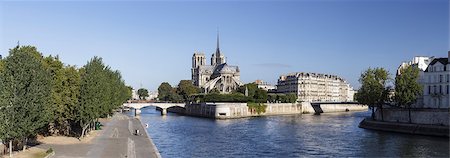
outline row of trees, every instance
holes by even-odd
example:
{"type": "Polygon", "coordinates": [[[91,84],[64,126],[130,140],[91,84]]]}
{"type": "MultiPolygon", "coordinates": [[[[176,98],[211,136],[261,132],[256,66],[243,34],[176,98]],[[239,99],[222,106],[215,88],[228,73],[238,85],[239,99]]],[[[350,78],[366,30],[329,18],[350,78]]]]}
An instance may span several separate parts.
{"type": "Polygon", "coordinates": [[[379,108],[381,116],[383,122],[383,105],[389,102],[393,102],[399,107],[408,108],[409,112],[409,120],[411,123],[411,105],[415,103],[418,97],[422,92],[422,86],[418,83],[419,75],[419,69],[416,65],[412,65],[407,67],[400,69],[400,73],[396,75],[394,84],[395,88],[395,92],[393,96],[389,94],[392,90],[392,86],[388,85],[392,80],[388,71],[383,68],[370,68],[361,74],[359,81],[361,83],[361,87],[355,95],[355,100],[362,104],[368,105],[372,110],[372,119],[375,119],[375,115],[374,112],[375,108],[379,108]]]}
{"type": "Polygon", "coordinates": [[[158,97],[160,101],[169,102],[188,102],[192,100],[191,96],[192,96],[201,92],[200,88],[197,87],[192,84],[191,80],[181,80],[178,85],[177,87],[173,87],[167,82],[163,82],[158,88],[158,97]]]}
{"type": "Polygon", "coordinates": [[[38,133],[44,133],[56,135],[78,136],[83,137],[86,132],[98,118],[105,117],[109,115],[124,102],[131,97],[131,88],[126,86],[119,71],[114,71],[103,63],[101,58],[95,57],[89,61],[86,65],[81,68],[63,64],[58,57],[49,56],[45,57],[32,46],[17,46],[9,51],[9,56],[0,61],[0,138],[3,142],[22,141],[26,144],[27,138],[35,136],[38,133]]]}
{"type": "Polygon", "coordinates": [[[200,94],[201,89],[197,87],[192,84],[191,80],[181,80],[177,87],[172,87],[168,82],[164,82],[159,86],[158,91],[158,97],[160,101],[171,102],[242,102],[259,103],[274,102],[291,103],[295,103],[298,97],[294,94],[268,94],[267,91],[260,88],[255,83],[251,83],[241,86],[235,91],[229,94],[220,94],[218,90],[213,90],[207,94],[200,94]]]}

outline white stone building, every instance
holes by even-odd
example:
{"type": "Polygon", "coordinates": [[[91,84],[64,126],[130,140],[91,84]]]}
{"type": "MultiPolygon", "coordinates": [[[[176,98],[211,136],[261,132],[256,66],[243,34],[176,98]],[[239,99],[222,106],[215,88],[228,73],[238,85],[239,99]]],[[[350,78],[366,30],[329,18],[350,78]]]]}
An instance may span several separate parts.
{"type": "Polygon", "coordinates": [[[449,62],[450,56],[450,50],[447,58],[437,58],[433,59],[426,69],[423,74],[423,80],[420,82],[423,86],[423,108],[449,108],[450,104],[449,90],[450,78],[450,66],[449,62]]]}
{"type": "Polygon", "coordinates": [[[133,89],[132,90],[132,100],[139,100],[139,96],[137,92],[137,90],[133,89]]]}
{"type": "Polygon", "coordinates": [[[206,65],[206,58],[204,54],[205,53],[201,53],[195,52],[192,58],[192,67],[191,71],[192,75],[192,81],[195,86],[202,88],[203,92],[207,93],[214,89],[218,90],[222,93],[229,93],[236,89],[243,84],[240,80],[240,71],[238,66],[231,66],[226,63],[226,59],[224,55],[220,52],[219,45],[219,36],[217,36],[217,44],[216,53],[212,54],[211,61],[211,65],[206,65]]]}
{"type": "Polygon", "coordinates": [[[149,93],[149,97],[147,97],[147,100],[153,100],[157,98],[158,96],[158,91],[150,91],[149,93]]]}
{"type": "Polygon", "coordinates": [[[418,67],[421,71],[425,71],[428,66],[432,61],[434,58],[435,57],[420,56],[416,56],[410,61],[406,62],[402,62],[398,69],[397,70],[397,75],[400,74],[400,69],[406,68],[408,66],[413,65],[417,65],[418,67]]]}
{"type": "Polygon", "coordinates": [[[284,93],[293,93],[298,95],[298,101],[315,102],[338,102],[353,101],[353,97],[354,93],[353,88],[343,79],[339,77],[334,75],[314,73],[309,73],[300,72],[296,73],[292,73],[287,75],[281,75],[279,79],[278,78],[277,92],[284,93]]]}
{"type": "Polygon", "coordinates": [[[264,80],[255,80],[255,82],[254,82],[258,87],[259,88],[263,89],[267,91],[271,91],[276,89],[276,86],[275,86],[263,81],[264,80]]]}

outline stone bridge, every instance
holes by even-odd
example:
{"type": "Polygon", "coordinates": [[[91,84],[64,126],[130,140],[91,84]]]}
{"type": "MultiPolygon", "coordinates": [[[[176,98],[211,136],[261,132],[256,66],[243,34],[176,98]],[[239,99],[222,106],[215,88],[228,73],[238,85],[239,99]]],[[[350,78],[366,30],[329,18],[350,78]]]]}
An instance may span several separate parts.
{"type": "Polygon", "coordinates": [[[166,115],[167,113],[167,109],[173,107],[180,107],[184,108],[185,107],[185,103],[124,103],[123,106],[125,107],[132,108],[136,109],[136,112],[142,108],[150,106],[153,106],[161,109],[161,115],[166,115]]]}

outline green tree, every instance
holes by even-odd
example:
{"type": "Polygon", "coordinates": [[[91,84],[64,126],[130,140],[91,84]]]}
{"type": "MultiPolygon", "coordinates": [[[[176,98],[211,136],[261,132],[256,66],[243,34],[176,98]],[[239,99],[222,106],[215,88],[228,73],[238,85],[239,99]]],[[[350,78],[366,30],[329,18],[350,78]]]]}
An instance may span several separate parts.
{"type": "Polygon", "coordinates": [[[173,91],[173,89],[171,85],[167,82],[163,82],[158,88],[158,98],[162,101],[170,101],[170,96],[172,95],[173,91]]]}
{"type": "Polygon", "coordinates": [[[133,88],[130,86],[126,86],[122,87],[122,97],[120,97],[126,100],[124,101],[128,100],[131,100],[132,98],[132,92],[133,88]]]}
{"type": "Polygon", "coordinates": [[[56,57],[49,56],[44,58],[44,64],[46,68],[50,73],[51,77],[51,87],[50,102],[49,106],[47,106],[46,110],[50,117],[49,128],[49,132],[53,134],[59,134],[62,130],[68,128],[62,127],[67,125],[66,120],[64,114],[65,110],[64,104],[62,100],[63,99],[62,92],[66,88],[63,84],[64,77],[63,70],[63,63],[56,57]]]}
{"type": "Polygon", "coordinates": [[[149,96],[148,91],[148,90],[144,88],[140,88],[140,90],[139,88],[137,92],[139,96],[139,99],[143,100],[141,99],[145,100],[145,98],[149,96]]]}
{"type": "Polygon", "coordinates": [[[297,101],[298,96],[294,93],[290,93],[286,95],[286,100],[287,98],[286,103],[296,103],[297,101]]]}
{"type": "Polygon", "coordinates": [[[395,95],[394,99],[397,103],[398,105],[403,107],[407,107],[408,109],[409,122],[411,123],[411,105],[415,103],[417,99],[417,98],[422,92],[422,87],[418,82],[420,69],[416,66],[409,66],[400,70],[400,74],[397,75],[395,79],[395,95]]]}
{"type": "Polygon", "coordinates": [[[266,111],[267,105],[263,103],[247,103],[248,106],[251,111],[251,113],[256,112],[259,116],[261,113],[265,113],[266,111]]]}
{"type": "Polygon", "coordinates": [[[190,96],[194,95],[195,94],[200,93],[200,89],[197,87],[193,85],[191,80],[181,80],[178,85],[177,92],[177,94],[181,95],[183,99],[185,102],[190,100],[190,96]]]}
{"type": "Polygon", "coordinates": [[[59,119],[55,120],[61,125],[60,129],[64,135],[69,135],[71,131],[71,123],[75,122],[77,119],[77,110],[79,107],[80,87],[81,77],[79,72],[79,70],[72,66],[68,66],[63,69],[62,73],[63,73],[62,85],[64,86],[64,89],[61,91],[62,101],[63,104],[59,106],[59,108],[64,109],[57,114],[56,115],[59,119]]]}
{"type": "Polygon", "coordinates": [[[24,46],[11,49],[8,56],[5,60],[3,73],[0,74],[0,121],[0,139],[6,141],[10,141],[14,139],[19,140],[24,140],[25,145],[28,137],[36,134],[37,130],[45,126],[48,122],[48,115],[45,109],[49,104],[51,87],[50,82],[51,77],[44,65],[42,56],[35,47],[29,46],[24,46]]]}
{"type": "Polygon", "coordinates": [[[3,71],[4,67],[4,60],[2,59],[0,59],[0,73],[3,71]]]}
{"type": "Polygon", "coordinates": [[[173,102],[180,103],[184,101],[183,98],[184,97],[180,95],[175,92],[177,90],[173,89],[171,93],[169,94],[168,99],[169,97],[168,101],[173,102]]]}
{"type": "Polygon", "coordinates": [[[105,67],[103,63],[101,58],[95,57],[85,65],[81,71],[80,94],[80,98],[79,102],[80,106],[77,113],[77,120],[82,128],[81,137],[83,137],[88,127],[92,124],[94,120],[100,117],[102,113],[101,111],[104,110],[105,104],[104,100],[106,100],[105,95],[104,87],[105,83],[103,71],[105,67]]]}
{"type": "Polygon", "coordinates": [[[244,94],[246,94],[246,90],[249,98],[250,98],[250,102],[263,103],[267,102],[268,98],[268,96],[267,91],[264,90],[260,88],[258,88],[257,84],[253,83],[249,83],[239,87],[237,90],[237,92],[244,94]]]}
{"type": "Polygon", "coordinates": [[[389,98],[388,96],[390,88],[386,85],[389,79],[389,73],[383,68],[376,68],[372,69],[370,68],[363,72],[360,77],[359,82],[361,83],[361,87],[358,91],[355,99],[361,104],[368,105],[372,110],[372,119],[376,119],[375,118],[374,108],[376,107],[380,108],[381,117],[383,121],[383,115],[382,106],[386,100],[387,102],[389,98]]]}

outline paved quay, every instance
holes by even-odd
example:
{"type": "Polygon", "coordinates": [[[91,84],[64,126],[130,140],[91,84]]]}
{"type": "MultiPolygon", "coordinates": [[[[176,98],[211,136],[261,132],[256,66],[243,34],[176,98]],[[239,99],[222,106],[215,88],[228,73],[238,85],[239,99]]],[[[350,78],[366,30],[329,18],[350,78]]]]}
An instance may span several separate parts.
{"type": "Polygon", "coordinates": [[[52,157],[59,158],[91,157],[94,158],[125,158],[123,157],[132,158],[157,158],[161,156],[151,140],[146,133],[146,132],[140,121],[136,118],[131,118],[123,114],[118,113],[113,116],[111,120],[104,124],[103,128],[90,144],[70,144],[66,145],[56,144],[45,144],[39,145],[40,148],[44,148],[46,149],[51,148],[55,151],[55,155],[52,157]],[[136,129],[140,131],[138,136],[134,134],[136,129]]]}

